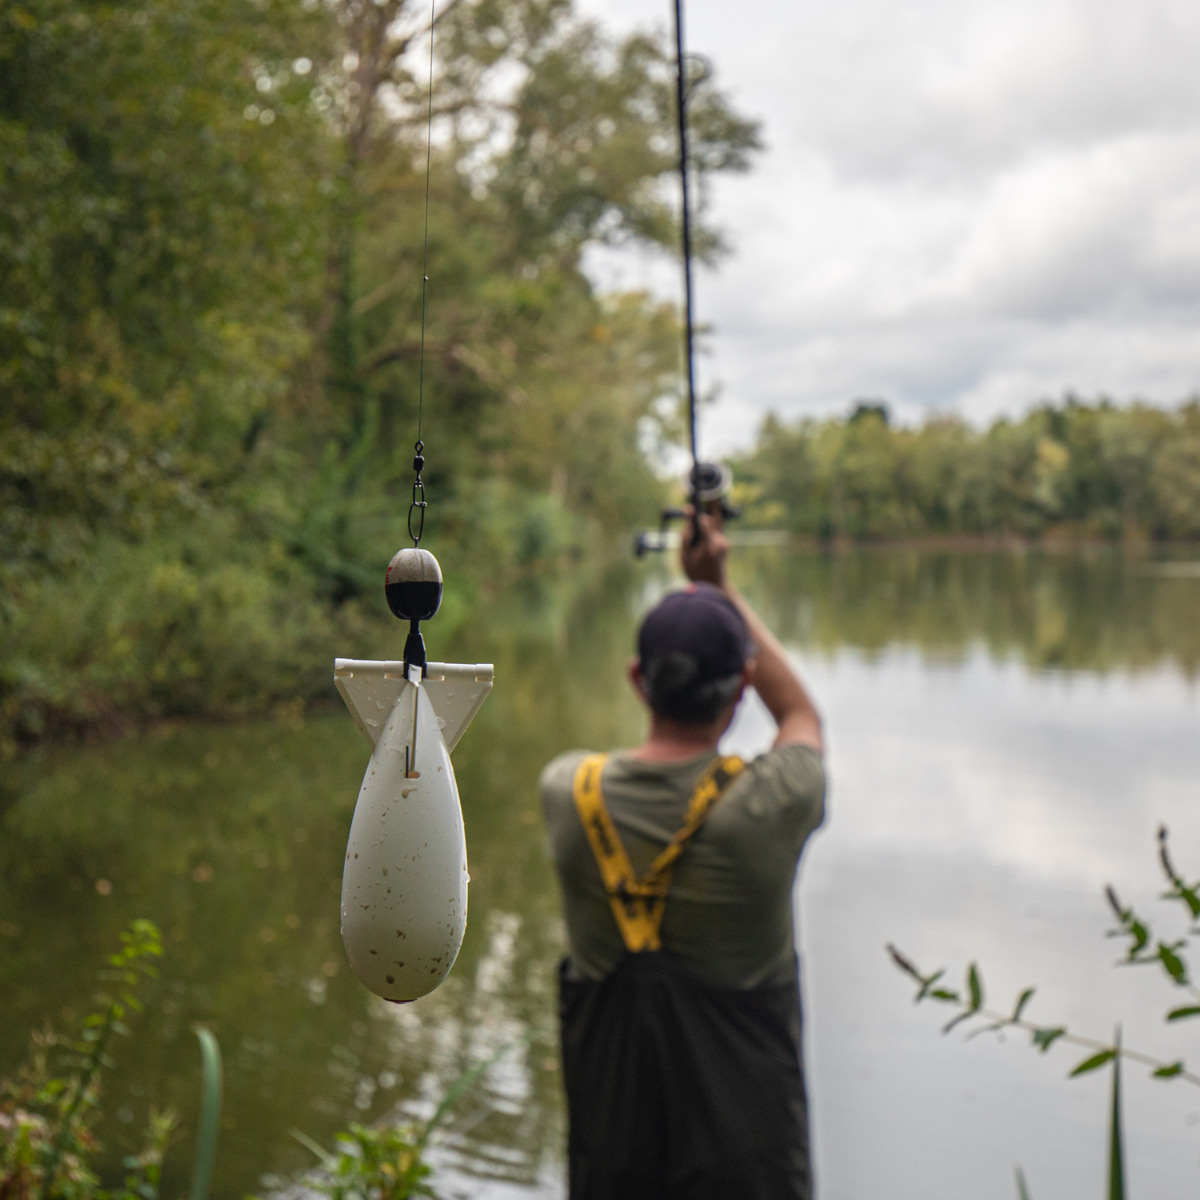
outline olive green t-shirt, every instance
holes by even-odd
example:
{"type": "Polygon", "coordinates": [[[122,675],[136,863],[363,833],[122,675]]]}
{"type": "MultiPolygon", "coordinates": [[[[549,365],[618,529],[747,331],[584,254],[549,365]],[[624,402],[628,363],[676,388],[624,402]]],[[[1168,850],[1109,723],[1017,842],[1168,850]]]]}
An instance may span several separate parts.
{"type": "MultiPolygon", "coordinates": [[[[674,867],[661,930],[662,946],[704,979],[719,986],[746,988],[793,979],[795,968],[792,890],[797,867],[806,839],[823,819],[825,780],[821,755],[811,747],[789,744],[759,756],[729,785],[674,867]]],[[[542,773],[540,787],[551,852],[562,892],[571,969],[580,978],[601,979],[613,969],[625,951],[597,865],[573,801],[574,772],[588,752],[574,751],[554,759],[542,773]]],[[[710,750],[694,758],[670,763],[644,762],[623,751],[610,755],[600,779],[604,800],[635,872],[641,875],[684,821],[690,793],[714,754],[710,750]]]]}

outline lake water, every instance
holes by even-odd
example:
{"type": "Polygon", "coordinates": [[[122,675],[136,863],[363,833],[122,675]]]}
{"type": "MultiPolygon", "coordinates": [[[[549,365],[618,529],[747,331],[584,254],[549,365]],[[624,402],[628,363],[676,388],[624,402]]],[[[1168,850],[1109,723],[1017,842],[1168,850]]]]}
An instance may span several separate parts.
{"type": "MultiPolygon", "coordinates": [[[[1024,1037],[940,1037],[944,1009],[911,1004],[912,989],[883,951],[893,941],[926,969],[979,963],[989,1000],[1004,1010],[1028,983],[1039,987],[1027,1015],[1104,1039],[1120,1022],[1126,1044],[1200,1067],[1200,1022],[1164,1026],[1163,1012],[1188,998],[1154,967],[1119,968],[1101,888],[1110,882],[1173,939],[1187,929],[1162,901],[1154,831],[1166,822],[1183,873],[1200,877],[1200,573],[1193,564],[1101,551],[1080,554],[861,552],[830,556],[762,548],[738,554],[738,582],[794,653],[827,719],[831,788],[828,823],[808,847],[797,890],[816,1166],[822,1200],[1012,1200],[1014,1165],[1022,1165],[1036,1200],[1097,1200],[1104,1186],[1108,1073],[1065,1080],[1081,1053],[1060,1045],[1043,1056],[1024,1037]]],[[[435,1155],[446,1195],[501,1200],[561,1197],[563,1121],[555,1043],[553,971],[563,939],[536,806],[539,767],[564,747],[629,743],[641,718],[622,676],[637,614],[670,580],[657,563],[575,588],[568,579],[528,586],[446,645],[433,622],[426,631],[432,658],[496,662],[496,689],[454,756],[464,805],[472,881],[468,935],[452,977],[429,998],[400,1008],[373,999],[348,972],[337,931],[341,858],[367,748],[345,712],[226,726],[166,727],[110,744],[44,749],[6,765],[0,790],[0,1072],[21,1059],[30,1029],[49,1021],[63,1027],[86,1012],[96,966],[131,917],[154,918],[167,941],[162,973],[108,1088],[113,1159],[152,1105],[176,1107],[183,1129],[170,1154],[166,1195],[185,1191],[199,1088],[193,1021],[211,1024],[226,1054],[226,1105],[216,1183],[219,1200],[276,1187],[313,1162],[293,1129],[327,1145],[337,1128],[397,1111],[421,1115],[468,1066],[511,1046],[462,1102],[435,1155]]],[[[1125,1070],[1128,1172],[1134,1198],[1182,1200],[1200,1190],[1200,1088],[1125,1070]]],[[[762,708],[746,704],[726,748],[753,753],[770,739],[762,708]]],[[[365,657],[381,647],[335,646],[329,652],[365,657]]]]}

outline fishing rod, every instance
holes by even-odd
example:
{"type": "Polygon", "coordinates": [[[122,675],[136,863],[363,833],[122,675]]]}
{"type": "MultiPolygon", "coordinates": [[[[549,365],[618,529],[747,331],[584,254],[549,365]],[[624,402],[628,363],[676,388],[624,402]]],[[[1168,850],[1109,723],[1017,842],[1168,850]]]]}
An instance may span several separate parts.
{"type": "MultiPolygon", "coordinates": [[[[684,333],[688,410],[689,446],[692,465],[686,481],[692,513],[717,512],[726,520],[737,518],[741,512],[729,503],[728,496],[732,482],[732,473],[726,465],[701,461],[698,452],[694,341],[695,337],[692,265],[693,256],[689,188],[686,64],[683,22],[683,0],[673,0],[676,79],[676,107],[681,189],[682,262],[684,282],[684,333]]],[[[686,510],[666,507],[662,513],[658,531],[640,530],[634,540],[635,557],[665,550],[668,544],[668,527],[672,521],[686,519],[686,510]]],[[[700,531],[697,523],[693,530],[693,542],[699,542],[700,531]]]]}

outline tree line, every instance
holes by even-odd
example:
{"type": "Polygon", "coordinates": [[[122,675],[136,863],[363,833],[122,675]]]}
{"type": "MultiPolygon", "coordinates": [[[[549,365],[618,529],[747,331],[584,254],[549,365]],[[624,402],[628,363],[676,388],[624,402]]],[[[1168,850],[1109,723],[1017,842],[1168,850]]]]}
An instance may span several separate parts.
{"type": "Polygon", "coordinates": [[[980,431],[955,416],[936,416],[915,427],[894,426],[884,403],[859,402],[847,417],[785,422],[772,415],[763,423],[755,446],[734,465],[749,526],[783,529],[800,536],[830,540],[957,536],[1048,537],[1145,541],[1200,539],[1200,399],[1169,410],[1138,404],[1118,407],[1105,399],[1089,403],[1070,395],[1060,403],[1039,406],[1020,419],[999,419],[980,431]]]}
{"type": "MultiPolygon", "coordinates": [[[[450,0],[439,7],[432,98],[429,91],[429,4],[410,0],[12,0],[0,12],[0,744],[115,717],[239,711],[327,691],[331,648],[379,642],[381,570],[406,537],[418,420],[425,447],[426,537],[454,584],[442,619],[448,628],[495,579],[626,527],[657,504],[660,488],[645,448],[678,432],[679,326],[675,307],[643,294],[600,295],[584,268],[593,247],[621,245],[676,252],[673,65],[664,33],[611,38],[564,0],[450,0]]],[[[731,109],[708,71],[697,71],[690,94],[696,180],[746,167],[758,143],[757,126],[731,109]]],[[[712,258],[723,246],[701,212],[700,252],[712,258]]]]}

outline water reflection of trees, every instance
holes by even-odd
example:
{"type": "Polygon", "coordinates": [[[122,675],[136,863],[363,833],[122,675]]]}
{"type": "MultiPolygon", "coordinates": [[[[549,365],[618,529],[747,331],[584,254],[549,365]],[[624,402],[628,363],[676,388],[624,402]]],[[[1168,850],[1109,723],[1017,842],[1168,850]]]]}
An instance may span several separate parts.
{"type": "Polygon", "coordinates": [[[1142,669],[1173,662],[1191,679],[1200,674],[1200,624],[1194,619],[1200,597],[1200,579],[1170,571],[1169,565],[1107,549],[1054,553],[1019,550],[969,554],[888,549],[824,553],[745,552],[738,567],[744,585],[756,597],[787,640],[825,653],[849,646],[873,655],[890,646],[910,646],[938,659],[956,660],[980,645],[995,657],[1014,657],[1033,667],[1104,671],[1142,669]]]}

